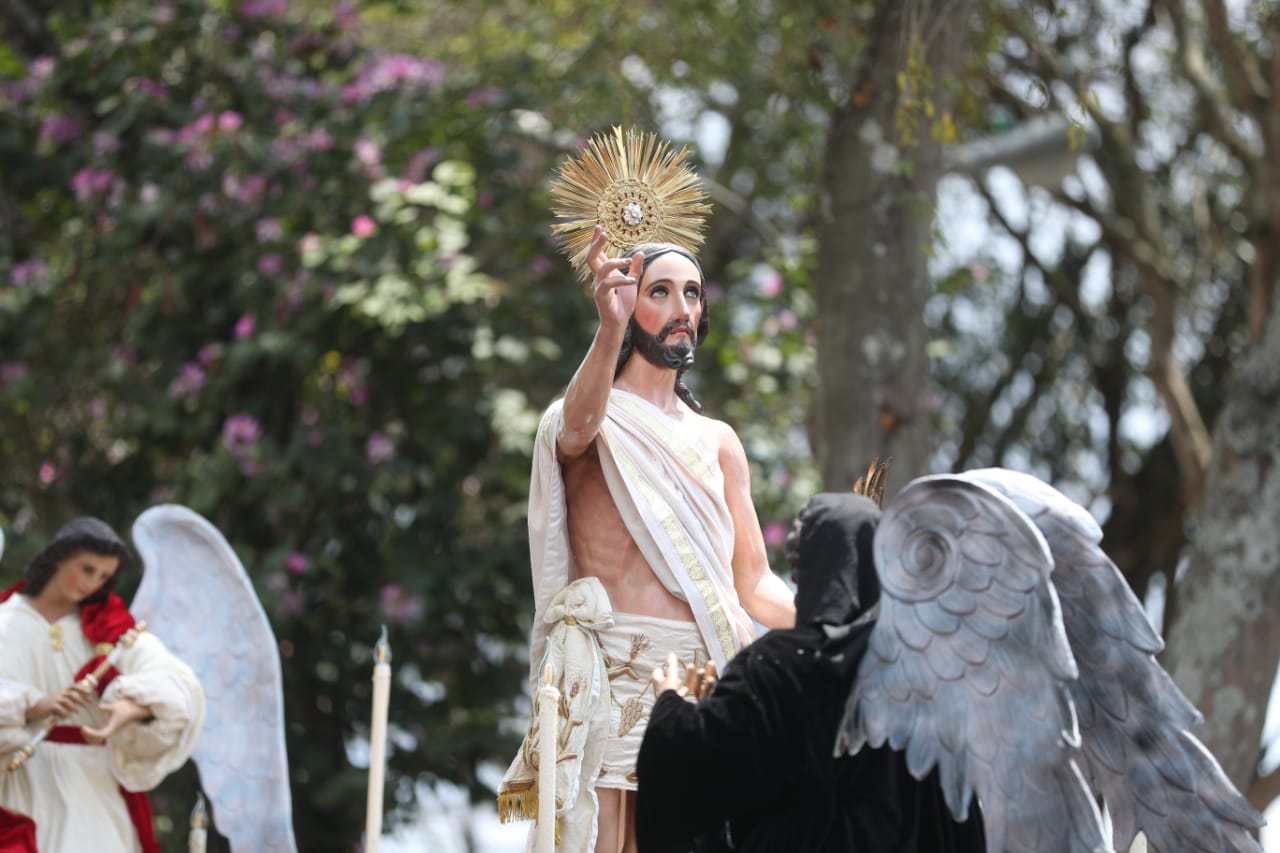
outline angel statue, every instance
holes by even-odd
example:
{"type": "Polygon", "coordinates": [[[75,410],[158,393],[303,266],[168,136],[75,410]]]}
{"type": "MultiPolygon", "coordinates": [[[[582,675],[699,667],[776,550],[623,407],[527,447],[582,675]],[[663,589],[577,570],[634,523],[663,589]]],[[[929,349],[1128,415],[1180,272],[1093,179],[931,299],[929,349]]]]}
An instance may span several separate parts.
{"type": "Polygon", "coordinates": [[[0,597],[0,809],[0,849],[60,853],[85,851],[158,852],[146,793],[191,757],[195,762],[216,823],[234,851],[295,851],[283,735],[281,679],[274,637],[241,564],[218,529],[193,511],[173,504],[147,509],[136,521],[131,534],[145,571],[130,609],[113,591],[122,571],[129,570],[130,550],[110,526],[95,518],[78,518],[64,525],[24,569],[22,580],[0,597]]]}
{"type": "Polygon", "coordinates": [[[1100,548],[1101,530],[1088,512],[1034,477],[997,468],[914,479],[884,509],[860,494],[821,493],[798,515],[790,555],[797,570],[797,627],[764,635],[730,661],[713,693],[692,704],[675,690],[684,680],[670,663],[653,674],[659,691],[638,757],[637,833],[642,851],[989,851],[1129,851],[1140,832],[1157,853],[1256,851],[1262,817],[1229,782],[1216,760],[1188,730],[1202,718],[1154,658],[1163,645],[1120,573],[1100,548]]]}

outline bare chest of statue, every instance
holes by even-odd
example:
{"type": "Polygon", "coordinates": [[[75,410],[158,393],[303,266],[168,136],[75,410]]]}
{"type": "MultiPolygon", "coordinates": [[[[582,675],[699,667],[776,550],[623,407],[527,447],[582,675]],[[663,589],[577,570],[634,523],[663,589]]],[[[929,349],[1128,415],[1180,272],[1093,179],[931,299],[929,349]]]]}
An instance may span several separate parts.
{"type": "Polygon", "coordinates": [[[574,459],[561,463],[566,495],[568,535],[579,577],[596,577],[605,588],[614,611],[687,621],[695,619],[688,604],[668,591],[648,564],[625,525],[610,492],[601,467],[595,443],[585,453],[574,459]]]}

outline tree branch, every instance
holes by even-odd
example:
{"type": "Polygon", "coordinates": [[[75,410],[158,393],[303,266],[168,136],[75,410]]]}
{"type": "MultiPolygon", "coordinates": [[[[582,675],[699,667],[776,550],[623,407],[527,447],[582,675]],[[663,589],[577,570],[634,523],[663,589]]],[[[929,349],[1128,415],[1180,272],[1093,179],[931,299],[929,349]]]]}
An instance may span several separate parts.
{"type": "Polygon", "coordinates": [[[1265,811],[1280,795],[1280,766],[1264,776],[1256,776],[1246,792],[1249,802],[1260,812],[1265,811]]]}
{"type": "Polygon", "coordinates": [[[1235,131],[1233,118],[1229,113],[1229,93],[1221,91],[1226,87],[1218,85],[1211,79],[1203,53],[1189,29],[1182,0],[1165,0],[1160,4],[1166,13],[1178,46],[1177,53],[1183,75],[1194,88],[1212,134],[1239,160],[1251,176],[1256,179],[1261,151],[1254,150],[1249,141],[1235,131]]]}
{"type": "Polygon", "coordinates": [[[1248,55],[1240,51],[1230,27],[1225,7],[1222,0],[1202,0],[1211,41],[1224,67],[1229,85],[1228,93],[1235,96],[1235,105],[1243,112],[1255,115],[1260,108],[1264,108],[1269,96],[1275,94],[1264,80],[1259,68],[1253,64],[1248,55]]]}

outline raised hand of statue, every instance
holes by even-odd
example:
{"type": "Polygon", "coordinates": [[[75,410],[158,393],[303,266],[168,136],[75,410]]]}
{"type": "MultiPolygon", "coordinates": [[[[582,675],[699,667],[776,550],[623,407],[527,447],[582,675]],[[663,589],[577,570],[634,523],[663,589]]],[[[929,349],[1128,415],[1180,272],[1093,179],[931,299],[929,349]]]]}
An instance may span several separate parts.
{"type": "Polygon", "coordinates": [[[638,282],[643,265],[643,253],[637,253],[629,258],[608,258],[603,250],[608,241],[608,236],[602,227],[597,225],[585,260],[593,275],[592,291],[602,327],[618,330],[624,328],[634,310],[636,302],[636,290],[630,287],[638,282]]]}
{"type": "Polygon", "coordinates": [[[120,699],[113,702],[100,704],[99,709],[106,715],[102,725],[96,728],[82,727],[82,731],[87,742],[93,745],[101,744],[126,725],[151,717],[151,710],[128,699],[120,699]]]}
{"type": "Polygon", "coordinates": [[[65,717],[80,705],[87,704],[90,696],[73,685],[53,694],[43,697],[27,709],[25,716],[27,723],[39,721],[52,715],[59,717],[65,717]]]}
{"type": "Polygon", "coordinates": [[[681,668],[675,654],[668,655],[665,665],[655,669],[652,678],[656,693],[660,694],[667,690],[675,690],[680,697],[692,696],[694,700],[699,700],[713,692],[718,679],[714,663],[709,661],[701,671],[689,663],[681,668]]]}

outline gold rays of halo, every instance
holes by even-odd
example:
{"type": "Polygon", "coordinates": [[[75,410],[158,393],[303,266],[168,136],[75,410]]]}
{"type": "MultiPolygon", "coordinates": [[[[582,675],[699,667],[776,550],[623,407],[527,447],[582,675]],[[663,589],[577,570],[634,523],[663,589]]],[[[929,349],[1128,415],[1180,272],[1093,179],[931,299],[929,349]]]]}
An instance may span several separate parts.
{"type": "Polygon", "coordinates": [[[696,173],[685,162],[690,153],[684,148],[674,151],[654,134],[614,126],[611,133],[602,133],[591,139],[584,150],[560,168],[550,187],[555,203],[552,210],[559,220],[551,229],[560,237],[560,250],[566,254],[579,277],[585,282],[591,274],[585,262],[596,224],[602,225],[609,236],[604,251],[611,258],[638,244],[648,242],[670,242],[692,251],[703,243],[702,229],[705,217],[710,211],[696,173]]]}

